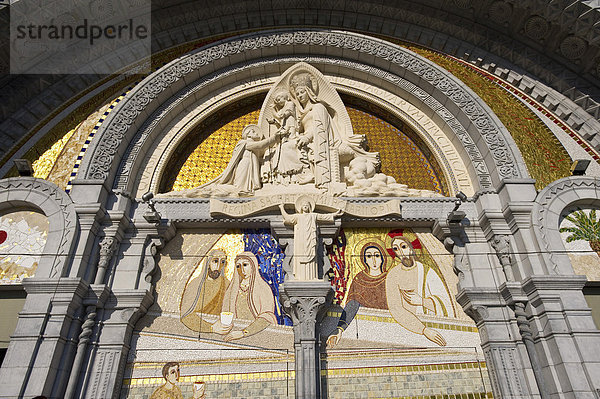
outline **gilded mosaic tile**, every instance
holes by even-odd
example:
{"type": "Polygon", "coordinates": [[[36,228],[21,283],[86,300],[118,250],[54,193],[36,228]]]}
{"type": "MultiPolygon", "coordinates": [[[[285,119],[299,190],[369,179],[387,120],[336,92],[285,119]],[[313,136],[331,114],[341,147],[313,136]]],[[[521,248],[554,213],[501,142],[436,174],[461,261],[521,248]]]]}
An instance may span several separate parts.
{"type": "Polygon", "coordinates": [[[62,138],[57,141],[35,161],[32,164],[34,172],[34,177],[38,178],[47,179],[58,158],[62,152],[67,143],[81,124],[67,132],[62,138]]]}
{"type": "MultiPolygon", "coordinates": [[[[95,112],[99,108],[126,87],[134,82],[140,77],[134,75],[122,80],[108,88],[101,93],[92,97],[63,119],[50,129],[48,133],[21,157],[29,160],[33,163],[58,142],[64,139],[66,133],[75,128],[83,121],[95,112]]],[[[77,96],[70,99],[62,106],[49,115],[22,139],[20,143],[24,143],[40,129],[52,119],[70,105],[75,102],[82,96],[110,79],[109,77],[77,96]]],[[[69,173],[76,161],[76,154],[70,154],[67,159],[63,161],[69,173]]],[[[17,144],[2,159],[0,163],[6,162],[21,145],[17,144]]],[[[13,177],[18,176],[15,168],[13,166],[4,177],[13,177]]],[[[44,168],[49,171],[54,165],[44,168]]]]}
{"type": "Polygon", "coordinates": [[[395,178],[398,183],[407,184],[409,188],[429,190],[443,193],[442,185],[431,164],[422,151],[407,135],[387,122],[375,116],[351,107],[346,107],[355,133],[365,135],[371,151],[379,152],[381,160],[381,172],[395,178]]]}
{"type": "Polygon", "coordinates": [[[450,57],[433,51],[416,46],[402,43],[406,47],[434,62],[447,70],[462,81],[478,95],[488,105],[510,132],[523,157],[530,174],[536,181],[536,188],[541,189],[556,180],[570,175],[570,169],[572,161],[567,151],[548,127],[529,109],[506,91],[504,87],[496,83],[497,79],[494,77],[482,75],[469,66],[450,57]]]}
{"type": "Polygon", "coordinates": [[[185,161],[176,177],[175,181],[172,186],[172,190],[176,191],[195,187],[208,182],[214,179],[222,173],[230,159],[234,148],[241,136],[241,132],[246,125],[250,124],[257,123],[259,114],[259,109],[250,112],[236,119],[225,124],[209,135],[198,145],[185,161]]]}

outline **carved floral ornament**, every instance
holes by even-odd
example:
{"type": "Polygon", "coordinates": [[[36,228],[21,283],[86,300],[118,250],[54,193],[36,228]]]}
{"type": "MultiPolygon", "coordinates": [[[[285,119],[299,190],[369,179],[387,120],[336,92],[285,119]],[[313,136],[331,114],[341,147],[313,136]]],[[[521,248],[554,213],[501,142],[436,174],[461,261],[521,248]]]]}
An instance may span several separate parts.
{"type": "MultiPolygon", "coordinates": [[[[512,139],[504,127],[490,115],[490,111],[482,108],[482,103],[465,90],[462,86],[432,64],[408,51],[381,41],[354,34],[333,32],[302,31],[293,33],[274,33],[252,36],[217,45],[205,50],[201,50],[181,58],[178,63],[169,65],[152,76],[120,104],[120,109],[111,114],[99,133],[101,137],[92,145],[89,161],[85,160],[81,167],[82,176],[87,179],[105,180],[117,167],[113,161],[119,147],[123,145],[122,141],[129,141],[134,132],[127,132],[145,108],[163,91],[175,82],[192,73],[201,75],[215,60],[253,49],[277,46],[279,51],[293,51],[293,45],[306,44],[315,46],[315,51],[323,51],[324,47],[348,48],[375,56],[375,63],[387,62],[417,76],[455,104],[473,122],[484,141],[476,137],[471,138],[471,143],[479,142],[491,153],[499,178],[523,177],[527,173],[520,168],[519,155],[515,155],[507,143],[512,143],[512,139]]],[[[467,144],[459,137],[465,147],[466,153],[470,155],[477,151],[473,144],[467,144]]],[[[416,92],[412,94],[427,102],[431,97],[426,91],[422,91],[422,97],[416,92]]],[[[482,188],[491,187],[491,181],[479,181],[482,188]]],[[[480,166],[474,163],[475,170],[480,171],[484,165],[482,161],[480,166]]],[[[465,137],[475,133],[465,133],[465,137]]],[[[456,120],[451,124],[459,124],[456,120]]]]}

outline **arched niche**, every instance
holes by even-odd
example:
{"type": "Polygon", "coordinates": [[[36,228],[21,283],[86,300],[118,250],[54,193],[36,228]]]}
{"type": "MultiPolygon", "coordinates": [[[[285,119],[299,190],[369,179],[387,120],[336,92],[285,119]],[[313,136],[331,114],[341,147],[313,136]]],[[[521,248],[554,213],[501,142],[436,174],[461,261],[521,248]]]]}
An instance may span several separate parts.
{"type": "Polygon", "coordinates": [[[0,180],[0,213],[11,212],[17,209],[28,209],[40,212],[47,217],[49,226],[46,243],[43,249],[34,278],[48,278],[57,279],[64,276],[69,265],[69,256],[74,249],[78,228],[78,221],[74,205],[69,196],[53,183],[40,179],[25,177],[19,177],[0,180]]]}
{"type": "Polygon", "coordinates": [[[540,192],[537,197],[531,214],[533,227],[540,251],[537,256],[543,258],[548,266],[547,274],[573,275],[574,271],[566,249],[564,240],[560,232],[560,226],[563,219],[565,210],[573,209],[579,206],[589,208],[600,208],[600,180],[592,177],[568,177],[556,181],[540,192]]]}

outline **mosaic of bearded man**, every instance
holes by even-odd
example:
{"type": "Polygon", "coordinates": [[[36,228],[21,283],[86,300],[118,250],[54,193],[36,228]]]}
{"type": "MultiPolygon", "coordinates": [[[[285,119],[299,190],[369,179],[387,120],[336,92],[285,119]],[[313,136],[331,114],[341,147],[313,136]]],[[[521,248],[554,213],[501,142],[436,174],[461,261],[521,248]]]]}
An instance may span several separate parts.
{"type": "Polygon", "coordinates": [[[228,325],[222,324],[220,320],[213,324],[212,331],[219,334],[225,335],[224,340],[230,341],[254,335],[277,323],[275,312],[275,301],[270,287],[260,274],[258,260],[252,252],[246,251],[237,255],[235,261],[236,272],[225,294],[221,313],[232,312],[234,319],[251,320],[250,324],[242,329],[233,328],[235,323],[228,325]]]}
{"type": "Polygon", "coordinates": [[[415,306],[415,312],[421,314],[432,314],[440,316],[455,316],[449,293],[443,281],[436,271],[431,268],[426,268],[422,263],[417,260],[414,245],[421,245],[418,240],[413,241],[415,244],[405,237],[400,235],[394,235],[392,231],[393,238],[392,241],[392,250],[400,265],[403,271],[402,276],[413,288],[410,294],[406,294],[410,303],[415,306]]]}
{"type": "Polygon", "coordinates": [[[222,307],[225,292],[228,285],[228,281],[224,274],[227,261],[227,256],[224,250],[218,249],[214,249],[208,253],[204,262],[200,275],[192,279],[187,285],[182,297],[181,306],[181,322],[193,331],[207,332],[211,332],[211,325],[201,318],[200,313],[206,314],[219,315],[222,307]]]}
{"type": "MultiPolygon", "coordinates": [[[[386,280],[386,293],[389,311],[393,318],[400,324],[408,330],[417,334],[424,335],[426,338],[440,346],[445,346],[447,343],[445,339],[440,333],[433,329],[424,325],[417,315],[422,307],[432,307],[435,311],[435,305],[429,300],[424,300],[417,289],[418,283],[418,271],[415,264],[416,260],[412,254],[413,262],[401,261],[406,258],[404,254],[399,263],[389,271],[386,280]]],[[[396,237],[392,244],[408,243],[408,240],[404,237],[396,237]]]]}

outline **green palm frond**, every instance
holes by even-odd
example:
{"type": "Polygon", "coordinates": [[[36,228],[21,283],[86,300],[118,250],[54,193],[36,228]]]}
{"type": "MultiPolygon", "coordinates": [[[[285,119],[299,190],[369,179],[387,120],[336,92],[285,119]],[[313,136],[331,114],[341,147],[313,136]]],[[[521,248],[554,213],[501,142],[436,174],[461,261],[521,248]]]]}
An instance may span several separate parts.
{"type": "Polygon", "coordinates": [[[574,226],[564,227],[559,229],[560,232],[567,232],[572,234],[566,238],[567,243],[578,240],[593,241],[600,241],[600,223],[597,218],[596,210],[592,209],[588,215],[581,209],[565,217],[564,218],[574,224],[574,226]]]}

